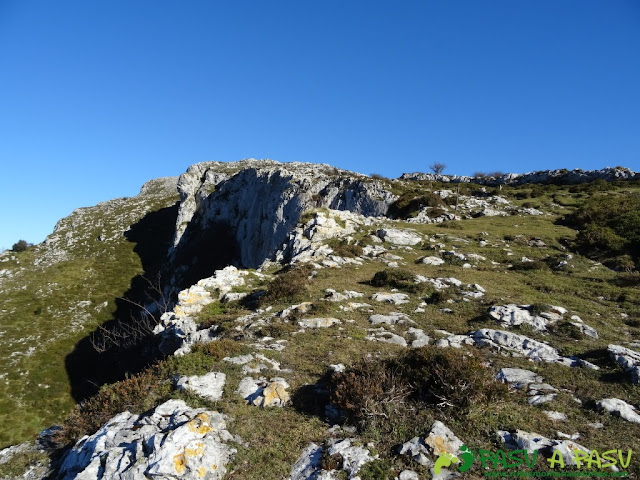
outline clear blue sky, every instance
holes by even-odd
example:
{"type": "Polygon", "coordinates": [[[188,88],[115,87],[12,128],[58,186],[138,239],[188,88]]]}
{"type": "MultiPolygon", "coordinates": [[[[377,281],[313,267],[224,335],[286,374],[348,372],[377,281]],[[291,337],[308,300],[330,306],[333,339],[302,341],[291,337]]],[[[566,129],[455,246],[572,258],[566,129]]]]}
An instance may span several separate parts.
{"type": "Polygon", "coordinates": [[[116,197],[135,195],[144,180],[181,173],[192,163],[209,160],[230,161],[251,157],[290,161],[325,162],[364,173],[378,173],[395,177],[406,171],[425,171],[435,160],[447,164],[446,173],[469,174],[479,170],[527,171],[550,168],[597,168],[620,165],[640,170],[640,2],[632,0],[341,1],[87,0],[0,0],[0,247],[9,247],[19,238],[40,243],[58,220],[76,208],[116,197]]]}

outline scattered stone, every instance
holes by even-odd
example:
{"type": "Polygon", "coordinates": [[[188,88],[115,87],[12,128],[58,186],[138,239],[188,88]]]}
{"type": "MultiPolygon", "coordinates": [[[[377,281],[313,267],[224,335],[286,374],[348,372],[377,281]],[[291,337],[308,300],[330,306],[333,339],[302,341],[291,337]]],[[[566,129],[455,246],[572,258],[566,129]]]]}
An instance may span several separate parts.
{"type": "Polygon", "coordinates": [[[614,398],[607,398],[597,402],[597,406],[601,408],[630,422],[636,423],[640,423],[640,416],[634,411],[636,410],[634,406],[620,399],[614,398]]]}
{"type": "Polygon", "coordinates": [[[278,371],[280,370],[280,363],[267,357],[262,354],[248,354],[234,357],[226,357],[222,359],[225,361],[237,365],[241,365],[243,366],[242,370],[245,375],[251,373],[257,373],[268,369],[278,371]]]}
{"type": "Polygon", "coordinates": [[[274,406],[281,407],[288,403],[290,399],[290,395],[287,391],[289,384],[282,378],[278,377],[272,378],[269,382],[263,379],[255,380],[250,377],[246,377],[241,380],[236,392],[249,403],[261,407],[270,407],[274,406]]]}
{"type": "Polygon", "coordinates": [[[314,443],[310,443],[303,451],[297,460],[292,469],[289,480],[310,480],[317,479],[317,476],[321,468],[323,453],[323,448],[314,443]]]}
{"type": "Polygon", "coordinates": [[[534,340],[528,337],[501,330],[485,329],[478,330],[471,335],[477,345],[482,346],[486,345],[498,349],[503,348],[537,361],[558,362],[561,358],[556,349],[546,344],[534,340]]]}
{"type": "Polygon", "coordinates": [[[567,418],[566,414],[560,412],[554,411],[545,411],[543,412],[550,420],[555,421],[563,421],[567,420],[567,418]]]}
{"type": "Polygon", "coordinates": [[[338,364],[330,364],[329,367],[331,370],[337,373],[342,373],[344,372],[346,368],[344,364],[340,363],[338,364]]]}
{"type": "Polygon", "coordinates": [[[371,298],[379,302],[388,303],[396,305],[404,304],[409,303],[409,295],[402,293],[387,293],[379,292],[374,294],[373,294],[371,298]]]}
{"type": "Polygon", "coordinates": [[[540,239],[533,239],[528,242],[528,244],[531,248],[532,247],[542,248],[547,246],[545,242],[540,239]]]}
{"type": "Polygon", "coordinates": [[[362,297],[365,295],[358,292],[346,290],[344,291],[344,295],[332,289],[325,289],[325,295],[324,299],[329,301],[336,302],[344,301],[350,299],[362,297]]]}
{"type": "Polygon", "coordinates": [[[63,459],[58,478],[65,480],[80,478],[193,478],[204,477],[219,480],[225,476],[227,464],[236,450],[226,444],[234,438],[226,429],[226,417],[222,414],[201,409],[192,409],[181,400],[169,400],[148,414],[139,415],[123,412],[113,417],[93,435],[82,437],[63,459]]]}
{"type": "Polygon", "coordinates": [[[176,387],[181,390],[185,390],[193,392],[211,401],[218,401],[222,396],[226,378],[226,374],[219,372],[211,372],[201,376],[180,376],[177,382],[176,387]]]}
{"type": "Polygon", "coordinates": [[[530,384],[538,383],[542,381],[542,377],[535,373],[529,370],[518,368],[502,368],[496,376],[497,379],[505,383],[507,383],[518,389],[521,389],[530,384]]]}
{"type": "MultiPolygon", "coordinates": [[[[415,461],[421,465],[430,468],[434,466],[434,460],[439,456],[446,453],[455,456],[459,454],[463,443],[446,425],[439,421],[435,421],[428,435],[424,437],[415,437],[398,447],[398,453],[402,455],[408,455],[415,461]]],[[[433,478],[448,478],[451,472],[443,468],[440,476],[433,478]]],[[[432,469],[432,475],[434,474],[432,469]]]]}
{"type": "Polygon", "coordinates": [[[511,449],[516,450],[525,450],[530,454],[537,450],[542,454],[549,457],[555,452],[559,452],[563,459],[565,465],[570,466],[576,465],[573,452],[579,450],[590,454],[591,450],[577,443],[570,439],[558,439],[552,440],[536,433],[528,432],[517,430],[514,434],[506,431],[498,431],[498,438],[502,441],[511,449]]]}
{"type": "Polygon", "coordinates": [[[451,335],[448,337],[436,340],[435,346],[445,348],[449,347],[456,348],[462,348],[463,345],[474,345],[474,340],[466,335],[451,335]]]}
{"type": "Polygon", "coordinates": [[[330,456],[339,455],[343,458],[342,468],[349,475],[349,479],[355,479],[358,472],[362,466],[378,457],[378,455],[372,457],[368,449],[360,446],[356,446],[352,445],[353,439],[343,439],[345,440],[337,441],[329,447],[328,452],[330,456]]]}
{"type": "Polygon", "coordinates": [[[637,385],[640,384],[640,353],[624,347],[617,345],[610,344],[607,349],[610,356],[619,364],[623,367],[626,372],[630,374],[632,383],[637,385]]]}
{"type": "Polygon", "coordinates": [[[545,331],[550,320],[540,315],[532,315],[528,305],[521,305],[507,304],[509,305],[498,306],[494,306],[489,309],[489,315],[504,326],[515,326],[523,324],[527,324],[531,326],[536,330],[541,331],[545,331]]]}
{"type": "Polygon", "coordinates": [[[378,229],[377,233],[378,237],[387,242],[397,245],[407,245],[411,246],[419,243],[422,241],[422,237],[417,233],[407,230],[388,228],[378,229]]]}
{"type": "Polygon", "coordinates": [[[445,263],[444,260],[439,257],[431,256],[426,256],[428,257],[423,257],[417,261],[421,263],[429,265],[437,266],[441,265],[445,263]]]}
{"type": "Polygon", "coordinates": [[[387,331],[382,327],[376,329],[370,329],[366,330],[371,333],[365,337],[367,340],[374,341],[378,341],[382,342],[395,344],[406,347],[407,343],[403,337],[387,331]]]}
{"type": "Polygon", "coordinates": [[[411,470],[403,470],[399,475],[398,480],[420,480],[418,474],[415,472],[411,470]]]}
{"type": "Polygon", "coordinates": [[[336,324],[340,324],[342,322],[338,319],[334,318],[311,318],[309,319],[305,319],[298,321],[298,325],[304,328],[314,328],[312,329],[321,328],[327,328],[332,326],[336,324]]]}
{"type": "Polygon", "coordinates": [[[223,295],[220,301],[224,303],[232,302],[241,300],[249,295],[249,293],[247,292],[228,292],[223,295]]]}
{"type": "Polygon", "coordinates": [[[282,310],[278,315],[282,318],[286,318],[293,313],[300,314],[304,314],[309,312],[313,306],[313,302],[303,302],[299,304],[292,305],[282,310]]]}
{"type": "Polygon", "coordinates": [[[402,313],[396,312],[392,312],[387,315],[375,314],[370,316],[368,320],[372,325],[376,325],[385,324],[390,326],[398,324],[414,324],[416,323],[406,315],[402,313]]]}
{"type": "Polygon", "coordinates": [[[528,402],[529,404],[533,406],[537,406],[542,404],[547,403],[555,399],[556,395],[554,394],[548,394],[544,395],[533,395],[529,397],[528,402]]]}
{"type": "Polygon", "coordinates": [[[597,331],[593,328],[581,322],[570,322],[571,324],[579,329],[582,334],[590,337],[597,340],[599,337],[597,331]]]}
{"type": "Polygon", "coordinates": [[[410,455],[413,460],[423,466],[430,467],[434,465],[434,463],[430,456],[432,452],[427,447],[422,437],[415,437],[398,447],[398,453],[401,455],[410,455]]]}
{"type": "Polygon", "coordinates": [[[411,348],[420,348],[429,344],[430,338],[425,334],[423,330],[411,327],[406,332],[414,338],[411,342],[411,348]]]}

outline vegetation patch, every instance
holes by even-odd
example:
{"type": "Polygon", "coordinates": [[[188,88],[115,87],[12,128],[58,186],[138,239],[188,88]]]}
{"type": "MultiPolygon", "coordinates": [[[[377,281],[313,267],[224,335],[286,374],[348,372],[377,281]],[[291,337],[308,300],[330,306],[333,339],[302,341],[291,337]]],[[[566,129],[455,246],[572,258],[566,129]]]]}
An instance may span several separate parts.
{"type": "Polygon", "coordinates": [[[418,193],[414,191],[404,192],[394,203],[389,206],[387,215],[393,218],[407,219],[414,216],[424,208],[427,207],[432,207],[432,216],[437,216],[444,212],[445,203],[440,196],[431,192],[425,191],[418,193]]]}
{"type": "Polygon", "coordinates": [[[294,303],[301,298],[307,290],[310,280],[309,278],[313,270],[312,266],[308,264],[304,264],[291,267],[277,274],[267,287],[266,294],[260,297],[260,303],[265,304],[280,302],[294,303]]]}
{"type": "Polygon", "coordinates": [[[620,261],[629,266],[629,258],[633,260],[636,269],[640,268],[640,194],[636,193],[622,196],[598,195],[590,199],[573,213],[564,218],[565,223],[579,230],[573,245],[582,254],[602,261],[614,264],[616,259],[622,257],[620,261]]]}
{"type": "Polygon", "coordinates": [[[345,239],[333,238],[327,241],[327,245],[333,250],[334,255],[344,257],[348,257],[352,258],[359,257],[363,254],[363,250],[361,246],[356,244],[350,243],[345,239]]]}
{"type": "Polygon", "coordinates": [[[497,403],[507,392],[506,387],[495,380],[492,372],[476,357],[462,350],[431,347],[422,347],[391,359],[363,360],[343,373],[335,373],[332,378],[331,400],[344,414],[348,420],[363,429],[383,423],[393,429],[393,422],[409,420],[410,413],[427,408],[437,410],[446,417],[461,418],[468,414],[471,406],[477,403],[497,403]]]}

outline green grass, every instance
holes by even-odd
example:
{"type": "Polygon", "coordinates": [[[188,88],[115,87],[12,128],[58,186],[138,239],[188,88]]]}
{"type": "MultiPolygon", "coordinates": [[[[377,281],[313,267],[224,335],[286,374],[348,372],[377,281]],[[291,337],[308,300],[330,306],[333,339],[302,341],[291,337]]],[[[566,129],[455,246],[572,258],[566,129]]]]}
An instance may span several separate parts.
{"type": "MultiPolygon", "coordinates": [[[[640,426],[597,411],[595,401],[614,396],[640,407],[640,391],[606,354],[607,344],[640,341],[640,290],[618,273],[570,250],[577,231],[555,221],[584,202],[592,193],[561,187],[507,187],[501,193],[519,205],[531,201],[553,215],[537,216],[482,217],[455,222],[455,228],[397,222],[394,227],[415,229],[426,237],[425,249],[388,248],[402,259],[394,270],[378,259],[369,259],[359,266],[320,269],[311,280],[309,269],[270,271],[272,281],[247,286],[242,291],[267,290],[259,308],[273,308],[257,318],[263,323],[237,330],[237,318],[250,312],[250,306],[240,302],[208,305],[199,316],[200,325],[221,325],[224,339],[195,349],[190,355],[168,358],[135,377],[105,387],[91,405],[77,411],[66,424],[77,427],[69,438],[79,436],[125,406],[139,413],[168,398],[182,398],[192,405],[215,409],[231,416],[229,429],[250,446],[239,446],[227,479],[285,478],[302,449],[311,441],[322,444],[328,439],[327,424],[317,415],[327,399],[309,394],[312,385],[325,380],[329,365],[342,363],[351,368],[363,361],[401,363],[406,348],[366,339],[370,313],[404,312],[433,339],[439,338],[436,329],[462,335],[482,327],[503,328],[485,314],[492,305],[508,304],[559,305],[570,312],[546,334],[524,327],[512,331],[552,344],[563,355],[577,355],[602,367],[600,371],[538,363],[486,349],[468,348],[450,355],[472,354],[485,366],[485,381],[502,367],[520,367],[535,371],[560,391],[552,403],[532,408],[524,392],[511,390],[487,401],[469,399],[453,400],[453,407],[439,408],[431,404],[381,402],[376,413],[385,421],[369,422],[358,434],[359,443],[373,442],[380,458],[361,471],[361,478],[385,478],[386,471],[396,475],[407,467],[426,477],[426,469],[394,454],[394,445],[426,433],[434,420],[443,420],[470,448],[498,449],[495,430],[525,430],[556,438],[558,431],[582,434],[578,442],[594,449],[630,448],[640,452],[640,426]],[[257,351],[250,345],[265,335],[288,341],[283,352],[263,352],[288,372],[263,372],[264,376],[285,376],[296,401],[282,409],[261,409],[247,405],[233,392],[242,376],[241,367],[224,362],[222,357],[257,351]],[[412,276],[456,277],[465,284],[479,284],[487,290],[483,299],[464,301],[460,292],[445,291],[418,314],[415,309],[434,292],[412,287],[412,276]],[[214,403],[173,389],[174,376],[201,374],[220,370],[228,376],[223,399],[214,403]],[[486,260],[470,261],[472,268],[462,268],[458,261],[432,266],[416,262],[421,256],[441,254],[435,244],[444,244],[443,250],[482,255],[486,260]],[[371,310],[341,311],[339,303],[324,301],[324,289],[361,291],[365,297],[353,301],[370,303],[371,310]],[[340,318],[341,323],[328,328],[299,332],[297,321],[309,315],[340,318]],[[374,293],[397,288],[409,293],[411,302],[401,305],[382,304],[370,299],[374,293]],[[283,319],[272,314],[302,300],[313,304],[311,312],[283,319]],[[574,313],[600,333],[598,341],[581,335],[567,321],[574,313]],[[543,413],[553,408],[569,416],[566,422],[552,422],[543,413]],[[530,247],[528,242],[535,237],[544,240],[546,247],[530,247]],[[554,266],[568,254],[574,255],[561,270],[554,266]],[[534,260],[534,269],[519,261],[524,256],[534,260]],[[601,431],[588,425],[595,421],[605,424],[601,431]]],[[[91,309],[107,300],[107,307],[92,316],[92,326],[109,318],[114,306],[113,300],[127,290],[130,278],[142,269],[132,244],[123,242],[97,255],[82,255],[42,270],[28,268],[20,275],[30,288],[1,294],[2,309],[14,310],[2,341],[16,339],[35,326],[42,337],[52,336],[71,321],[68,305],[89,299],[91,309]],[[44,296],[37,292],[53,282],[60,286],[44,296]]],[[[64,356],[90,326],[52,342],[29,358],[16,358],[16,365],[0,383],[0,433],[3,445],[23,441],[48,424],[60,422],[73,409],[63,366],[64,356]],[[52,385],[47,390],[38,390],[37,383],[52,385]]],[[[426,380],[433,370],[418,370],[403,374],[413,387],[426,380]]],[[[400,194],[410,188],[418,195],[427,185],[389,181],[400,194]]],[[[32,263],[38,253],[30,250],[16,257],[22,266],[32,263]]],[[[387,327],[399,335],[409,326],[387,327]]],[[[640,475],[640,464],[633,462],[632,474],[640,475]]],[[[607,194],[623,195],[626,190],[621,187],[607,194]]],[[[456,380],[442,376],[451,385],[456,380]]]]}

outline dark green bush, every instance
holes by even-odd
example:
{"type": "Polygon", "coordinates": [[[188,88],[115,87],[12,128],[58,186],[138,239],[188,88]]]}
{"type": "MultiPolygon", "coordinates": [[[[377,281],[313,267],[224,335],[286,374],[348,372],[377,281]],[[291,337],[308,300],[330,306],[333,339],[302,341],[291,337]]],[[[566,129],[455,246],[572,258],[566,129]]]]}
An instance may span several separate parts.
{"type": "Polygon", "coordinates": [[[397,415],[401,416],[407,412],[417,409],[437,409],[454,418],[464,418],[473,404],[497,402],[507,392],[505,385],[495,381],[493,373],[483,365],[480,359],[461,350],[424,347],[419,349],[413,349],[398,357],[390,359],[363,360],[345,372],[333,374],[331,381],[331,401],[353,422],[362,426],[379,417],[387,417],[397,415]]]}
{"type": "Polygon", "coordinates": [[[426,288],[426,284],[415,284],[415,274],[407,270],[399,268],[389,268],[375,273],[370,283],[372,286],[381,287],[388,287],[406,291],[410,293],[420,293],[424,292],[426,288]]]}
{"type": "Polygon", "coordinates": [[[313,267],[308,264],[304,264],[291,267],[276,276],[270,283],[267,288],[267,293],[260,298],[260,303],[288,302],[293,303],[301,297],[307,290],[309,280],[313,267]]]}
{"type": "Polygon", "coordinates": [[[415,215],[424,207],[431,207],[435,210],[430,216],[437,216],[444,212],[443,207],[446,205],[441,197],[431,192],[422,192],[419,194],[413,191],[402,194],[393,204],[388,207],[387,215],[393,218],[405,219],[415,215]]]}
{"type": "Polygon", "coordinates": [[[355,244],[351,244],[345,239],[341,239],[333,238],[328,241],[327,244],[333,251],[335,255],[343,257],[348,257],[352,258],[361,256],[363,254],[363,250],[361,246],[355,244]]]}
{"type": "Polygon", "coordinates": [[[17,243],[13,244],[11,251],[18,252],[26,251],[30,245],[29,243],[24,240],[20,239],[17,243]]]}

